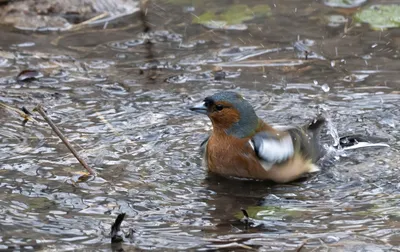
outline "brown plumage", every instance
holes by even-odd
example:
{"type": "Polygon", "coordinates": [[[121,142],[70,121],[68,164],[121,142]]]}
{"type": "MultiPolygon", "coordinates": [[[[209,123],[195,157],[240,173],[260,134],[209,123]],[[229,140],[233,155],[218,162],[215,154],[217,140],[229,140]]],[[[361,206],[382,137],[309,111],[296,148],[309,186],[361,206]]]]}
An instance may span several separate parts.
{"type": "Polygon", "coordinates": [[[300,177],[305,173],[319,171],[318,167],[313,164],[320,156],[317,140],[320,127],[325,120],[320,119],[301,128],[292,128],[282,131],[275,129],[258,118],[249,103],[238,94],[231,92],[222,92],[206,98],[203,106],[192,108],[192,110],[207,114],[213,125],[212,133],[204,145],[204,161],[209,171],[225,176],[270,180],[281,183],[292,181],[300,177]]]}

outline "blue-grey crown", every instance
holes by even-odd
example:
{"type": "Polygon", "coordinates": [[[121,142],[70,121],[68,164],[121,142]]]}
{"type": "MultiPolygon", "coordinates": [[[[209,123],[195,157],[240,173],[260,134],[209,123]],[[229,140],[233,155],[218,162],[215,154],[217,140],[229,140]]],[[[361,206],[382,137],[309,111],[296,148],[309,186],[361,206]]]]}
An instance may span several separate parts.
{"type": "Polygon", "coordinates": [[[228,102],[233,105],[233,107],[239,111],[240,115],[240,120],[229,128],[226,133],[234,136],[240,138],[248,137],[249,135],[253,134],[258,125],[258,118],[253,108],[250,103],[239,94],[235,92],[229,91],[223,91],[215,94],[207,98],[217,102],[219,101],[228,102]]]}

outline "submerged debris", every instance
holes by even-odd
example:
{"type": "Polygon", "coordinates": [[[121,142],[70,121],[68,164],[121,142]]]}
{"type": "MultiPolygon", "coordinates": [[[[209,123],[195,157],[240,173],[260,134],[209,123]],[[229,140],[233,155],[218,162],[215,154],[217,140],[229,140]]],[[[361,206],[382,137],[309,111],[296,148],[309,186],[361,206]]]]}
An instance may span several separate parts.
{"type": "Polygon", "coordinates": [[[60,31],[73,29],[85,25],[106,23],[117,18],[131,14],[139,10],[137,1],[129,0],[100,0],[96,1],[90,0],[79,0],[59,1],[41,0],[43,1],[33,0],[26,0],[24,1],[10,1],[2,6],[0,6],[0,24],[10,24],[18,29],[27,30],[52,31],[56,30],[60,31]]]}
{"type": "Polygon", "coordinates": [[[17,76],[17,81],[30,81],[38,79],[44,76],[43,75],[41,72],[40,72],[36,70],[32,70],[28,69],[20,72],[17,76]]]}
{"type": "Polygon", "coordinates": [[[24,119],[22,123],[22,127],[23,125],[24,127],[29,120],[29,117],[32,116],[32,113],[24,107],[22,107],[21,111],[25,113],[26,117],[25,115],[24,119]]]}
{"type": "Polygon", "coordinates": [[[247,212],[244,208],[241,208],[241,210],[244,216],[245,228],[247,231],[249,227],[249,216],[247,212]]]}
{"type": "Polygon", "coordinates": [[[117,216],[117,217],[111,228],[111,243],[119,243],[123,241],[123,237],[120,231],[120,227],[124,219],[126,214],[124,213],[122,213],[117,216]]]}
{"type": "Polygon", "coordinates": [[[307,60],[310,59],[314,59],[325,60],[325,57],[317,53],[312,49],[315,48],[315,41],[307,39],[303,39],[305,40],[299,40],[297,41],[293,44],[294,50],[298,57],[299,58],[307,60]]]}
{"type": "Polygon", "coordinates": [[[219,81],[225,79],[226,75],[226,72],[220,67],[218,66],[214,68],[213,71],[214,76],[214,80],[219,81]]]}
{"type": "Polygon", "coordinates": [[[382,142],[378,142],[378,141],[382,141],[385,139],[367,137],[358,134],[356,135],[349,135],[341,137],[340,137],[338,145],[335,145],[335,147],[345,149],[345,150],[356,149],[366,147],[391,147],[387,144],[382,142]],[[374,143],[370,141],[374,141],[376,143],[374,143]]]}

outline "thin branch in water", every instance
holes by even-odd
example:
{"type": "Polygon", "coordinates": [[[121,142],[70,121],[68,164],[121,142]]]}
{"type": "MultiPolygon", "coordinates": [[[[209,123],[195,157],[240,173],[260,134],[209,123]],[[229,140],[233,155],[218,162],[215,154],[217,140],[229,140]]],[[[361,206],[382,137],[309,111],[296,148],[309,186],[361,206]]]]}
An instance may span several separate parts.
{"type": "Polygon", "coordinates": [[[37,111],[44,119],[50,126],[57,135],[63,142],[75,157],[82,165],[91,175],[96,176],[96,172],[88,166],[88,164],[84,161],[73,147],[69,142],[64,136],[58,128],[47,115],[40,104],[39,104],[35,107],[34,111],[37,111]]]}
{"type": "Polygon", "coordinates": [[[148,0],[141,0],[140,3],[140,18],[142,22],[144,28],[143,31],[144,33],[148,33],[150,30],[150,28],[147,21],[147,14],[148,10],[147,5],[148,0]]]}
{"type": "MultiPolygon", "coordinates": [[[[143,33],[148,34],[151,30],[151,29],[149,25],[148,18],[147,13],[148,15],[148,10],[147,3],[148,5],[148,0],[141,0],[140,3],[140,11],[139,16],[140,14],[140,20],[142,21],[143,29],[143,33]]],[[[148,61],[153,61],[155,57],[154,58],[153,48],[153,44],[150,40],[149,36],[145,35],[145,45],[147,53],[146,59],[150,60],[148,61]]],[[[152,66],[148,74],[148,78],[151,80],[155,80],[157,77],[157,66],[152,66]]],[[[139,72],[142,74],[143,72],[144,71],[139,72]]]]}
{"type": "Polygon", "coordinates": [[[297,250],[296,248],[295,252],[300,252],[304,247],[308,241],[308,239],[307,239],[303,240],[303,242],[299,245],[301,246],[297,247],[297,250]]]}
{"type": "Polygon", "coordinates": [[[110,14],[106,13],[102,13],[92,18],[77,24],[71,26],[70,30],[72,31],[74,30],[78,30],[93,22],[108,16],[110,14]]]}
{"type": "Polygon", "coordinates": [[[18,113],[24,120],[22,124],[24,126],[28,121],[37,122],[32,116],[32,114],[24,107],[22,107],[21,111],[20,109],[14,108],[5,104],[0,102],[0,107],[2,107],[11,111],[18,113]]]}

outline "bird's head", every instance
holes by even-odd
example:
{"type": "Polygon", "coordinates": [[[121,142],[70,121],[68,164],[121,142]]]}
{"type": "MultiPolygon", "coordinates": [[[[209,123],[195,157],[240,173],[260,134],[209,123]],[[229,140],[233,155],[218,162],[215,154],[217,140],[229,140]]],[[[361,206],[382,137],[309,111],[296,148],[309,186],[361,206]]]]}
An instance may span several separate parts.
{"type": "Polygon", "coordinates": [[[212,123],[214,131],[222,131],[229,135],[232,135],[239,138],[248,137],[255,133],[255,131],[258,125],[258,118],[251,104],[239,94],[231,91],[224,91],[213,94],[212,96],[206,97],[202,103],[189,109],[193,111],[207,115],[210,119],[212,123]]]}

